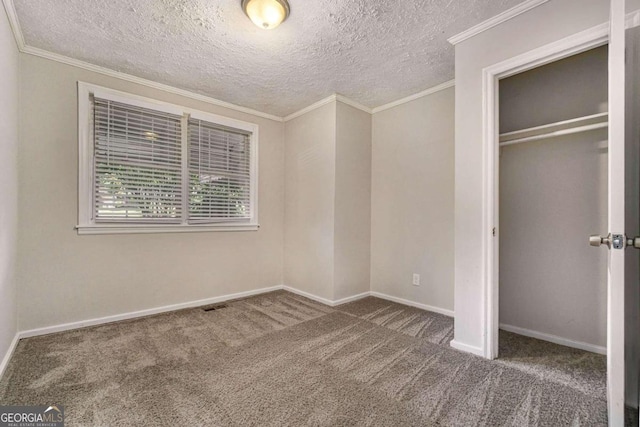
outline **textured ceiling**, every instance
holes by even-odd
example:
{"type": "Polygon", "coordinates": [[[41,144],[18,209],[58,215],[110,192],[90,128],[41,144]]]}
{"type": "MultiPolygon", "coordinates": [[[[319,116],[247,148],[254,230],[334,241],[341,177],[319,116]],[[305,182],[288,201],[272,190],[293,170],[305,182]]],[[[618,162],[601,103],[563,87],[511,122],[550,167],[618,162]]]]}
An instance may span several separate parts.
{"type": "Polygon", "coordinates": [[[237,0],[13,0],[27,45],[47,50],[87,62],[280,116],[285,116],[334,93],[339,93],[371,108],[408,96],[454,78],[454,50],[445,39],[518,4],[521,0],[291,0],[291,17],[277,29],[268,31],[257,28],[244,14],[237,0]]]}

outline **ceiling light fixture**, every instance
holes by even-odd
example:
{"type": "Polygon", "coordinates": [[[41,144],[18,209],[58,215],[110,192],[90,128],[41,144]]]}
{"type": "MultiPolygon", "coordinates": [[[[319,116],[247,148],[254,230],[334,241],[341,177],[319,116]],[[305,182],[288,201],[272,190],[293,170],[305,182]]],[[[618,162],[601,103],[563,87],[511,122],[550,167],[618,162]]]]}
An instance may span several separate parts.
{"type": "Polygon", "coordinates": [[[287,0],[242,0],[242,8],[246,14],[256,26],[265,29],[271,29],[275,28],[288,18],[290,10],[287,0]]]}

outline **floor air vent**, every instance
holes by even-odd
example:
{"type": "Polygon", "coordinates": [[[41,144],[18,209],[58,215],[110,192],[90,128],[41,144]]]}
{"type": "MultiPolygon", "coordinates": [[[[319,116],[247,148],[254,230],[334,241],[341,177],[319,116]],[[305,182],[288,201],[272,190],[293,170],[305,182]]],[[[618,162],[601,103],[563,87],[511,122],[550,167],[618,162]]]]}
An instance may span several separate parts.
{"type": "Polygon", "coordinates": [[[206,312],[213,311],[225,308],[227,308],[227,305],[225,304],[217,304],[219,305],[214,305],[206,306],[201,309],[206,312]]]}

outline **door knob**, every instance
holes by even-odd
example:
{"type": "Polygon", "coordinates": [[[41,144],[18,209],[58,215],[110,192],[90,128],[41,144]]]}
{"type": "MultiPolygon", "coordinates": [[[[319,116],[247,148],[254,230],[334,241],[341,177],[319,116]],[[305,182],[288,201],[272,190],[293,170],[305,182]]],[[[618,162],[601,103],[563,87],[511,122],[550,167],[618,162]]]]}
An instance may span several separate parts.
{"type": "Polygon", "coordinates": [[[591,246],[598,247],[604,244],[605,245],[610,248],[611,248],[611,234],[610,234],[605,237],[601,237],[600,235],[591,235],[589,239],[589,243],[591,246]]]}
{"type": "Polygon", "coordinates": [[[591,235],[589,239],[589,243],[591,246],[598,247],[602,245],[606,245],[609,249],[613,246],[617,249],[624,249],[625,246],[640,249],[640,236],[633,238],[627,238],[623,235],[612,235],[610,234],[605,237],[601,237],[600,235],[591,235]]]}
{"type": "Polygon", "coordinates": [[[640,235],[639,237],[631,238],[627,238],[627,243],[626,241],[627,247],[633,247],[637,249],[640,249],[640,235]]]}

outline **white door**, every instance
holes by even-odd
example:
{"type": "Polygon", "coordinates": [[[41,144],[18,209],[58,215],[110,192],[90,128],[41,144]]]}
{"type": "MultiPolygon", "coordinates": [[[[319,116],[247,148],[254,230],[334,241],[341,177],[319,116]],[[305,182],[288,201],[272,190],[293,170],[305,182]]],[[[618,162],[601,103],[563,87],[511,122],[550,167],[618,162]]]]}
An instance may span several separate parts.
{"type": "Polygon", "coordinates": [[[625,36],[626,0],[611,0],[609,52],[609,139],[608,162],[608,235],[603,237],[592,236],[592,245],[606,244],[609,250],[608,263],[607,353],[607,379],[609,414],[609,426],[624,426],[625,410],[625,248],[627,241],[625,234],[625,78],[625,36]]]}
{"type": "Polygon", "coordinates": [[[640,15],[637,11],[640,5],[637,0],[611,0],[611,18],[609,52],[609,196],[608,204],[609,234],[604,241],[609,246],[608,305],[608,336],[607,341],[609,426],[625,426],[625,401],[631,405],[638,404],[639,340],[640,260],[634,249],[640,249],[640,168],[640,127],[639,123],[640,107],[640,33],[636,27],[640,24],[640,15]]]}
{"type": "MultiPolygon", "coordinates": [[[[631,5],[627,1],[626,58],[626,103],[625,107],[626,125],[625,149],[626,153],[626,191],[625,204],[626,218],[625,229],[628,237],[640,236],[640,53],[640,12],[629,15],[630,9],[637,9],[640,4],[631,5]]],[[[625,255],[625,373],[626,404],[633,407],[637,407],[639,398],[640,348],[640,251],[634,250],[628,247],[634,245],[636,240],[629,242],[625,255]]]]}

